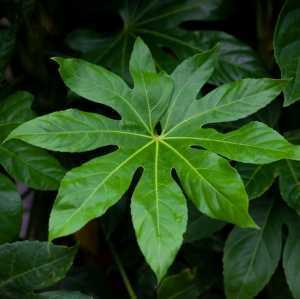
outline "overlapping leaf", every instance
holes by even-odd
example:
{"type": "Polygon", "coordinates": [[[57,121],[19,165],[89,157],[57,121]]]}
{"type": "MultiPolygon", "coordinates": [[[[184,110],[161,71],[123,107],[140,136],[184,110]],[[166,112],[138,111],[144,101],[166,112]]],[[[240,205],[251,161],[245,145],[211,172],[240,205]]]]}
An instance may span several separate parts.
{"type": "Polygon", "coordinates": [[[280,68],[282,77],[292,79],[284,92],[285,100],[283,105],[287,106],[299,100],[300,98],[300,34],[300,5],[298,0],[286,0],[284,7],[283,7],[277,22],[274,38],[274,43],[275,57],[280,68]]]}
{"type": "Polygon", "coordinates": [[[60,66],[59,71],[67,86],[82,97],[111,106],[121,115],[121,120],[113,120],[97,114],[71,109],[42,116],[22,124],[11,133],[7,140],[18,139],[46,149],[70,152],[83,152],[106,145],[117,145],[117,150],[105,156],[95,158],[68,172],[62,182],[50,218],[50,240],[75,232],[92,219],[103,215],[107,209],[118,201],[128,188],[137,169],[142,169],[142,175],[133,194],[131,205],[132,219],[139,245],[147,261],[155,272],[159,281],[164,276],[182,243],[183,234],[186,230],[187,212],[184,194],[192,201],[199,210],[210,217],[234,223],[242,227],[257,227],[248,213],[248,198],[242,181],[237,171],[227,161],[215,153],[238,161],[261,164],[285,158],[300,159],[299,148],[289,143],[278,133],[262,123],[253,122],[235,131],[223,134],[211,129],[200,128],[205,124],[240,119],[262,108],[274,99],[285,85],[285,81],[266,79],[247,79],[228,84],[217,89],[199,100],[196,95],[213,72],[216,59],[216,51],[212,50],[194,56],[186,60],[175,69],[171,76],[156,72],[153,59],[149,50],[141,40],[137,38],[131,58],[129,67],[134,83],[134,89],[129,88],[121,78],[105,69],[78,59],[56,59],[60,66]],[[172,175],[174,168],[180,181],[180,187],[172,175]],[[210,150],[199,149],[193,146],[201,146],[210,150]],[[162,126],[162,132],[156,128],[162,126]]]}
{"type": "Polygon", "coordinates": [[[1,225],[0,234],[0,244],[12,241],[17,238],[20,228],[22,213],[21,199],[17,191],[15,186],[8,178],[3,175],[0,175],[0,221],[1,225]]]}
{"type": "Polygon", "coordinates": [[[132,47],[136,36],[140,36],[150,45],[158,67],[171,72],[178,63],[193,55],[212,48],[218,43],[220,48],[220,60],[212,77],[211,82],[218,84],[248,77],[262,77],[266,73],[263,65],[252,49],[232,36],[223,32],[215,31],[185,31],[178,26],[183,22],[193,20],[212,21],[226,17],[233,1],[207,0],[198,1],[192,0],[183,1],[172,0],[168,1],[137,1],[126,1],[120,11],[124,26],[120,32],[113,36],[104,35],[91,30],[83,29],[72,32],[67,39],[68,46],[82,53],[82,57],[94,63],[104,65],[126,78],[129,77],[127,65],[132,47]],[[122,57],[116,60],[115,57],[122,57]]]}
{"type": "Polygon", "coordinates": [[[21,242],[6,244],[0,246],[0,290],[1,298],[6,299],[21,298],[34,297],[33,290],[40,290],[50,286],[62,279],[70,267],[77,250],[75,247],[69,248],[62,246],[56,246],[46,242],[32,241],[25,241],[21,242]]]}
{"type": "Polygon", "coordinates": [[[283,213],[284,218],[284,222],[288,225],[288,236],[284,247],[283,256],[283,264],[284,270],[289,287],[295,299],[299,298],[300,294],[300,289],[299,285],[300,277],[299,273],[298,268],[300,261],[299,251],[300,245],[299,237],[300,237],[299,231],[300,225],[299,216],[291,211],[288,211],[288,213],[283,213]]]}
{"type": "MultiPolygon", "coordinates": [[[[57,160],[45,151],[20,141],[11,141],[4,144],[0,144],[0,163],[11,176],[20,181],[33,188],[45,190],[54,190],[58,188],[59,182],[65,172],[57,160]]],[[[2,142],[13,129],[24,122],[33,118],[35,115],[31,109],[32,101],[32,95],[27,92],[20,91],[13,94],[2,101],[1,100],[0,115],[0,142],[2,142]]]]}
{"type": "MultiPolygon", "coordinates": [[[[284,201],[299,214],[300,212],[300,162],[296,161],[287,160],[279,161],[278,167],[278,171],[280,176],[279,181],[280,192],[284,201]]],[[[299,135],[300,137],[299,130],[287,132],[286,131],[285,135],[288,140],[292,141],[297,144],[300,144],[299,135]]]]}
{"type": "Polygon", "coordinates": [[[276,166],[273,163],[264,165],[258,165],[239,163],[236,167],[244,182],[249,199],[254,199],[259,197],[262,195],[270,188],[278,174],[276,170],[276,166]]]}
{"type": "Polygon", "coordinates": [[[273,200],[268,198],[257,201],[253,211],[253,217],[262,228],[259,230],[235,228],[230,234],[225,246],[224,253],[224,279],[226,298],[231,299],[252,299],[260,292],[269,281],[275,270],[279,262],[281,254],[281,223],[280,218],[273,206],[273,200]]]}

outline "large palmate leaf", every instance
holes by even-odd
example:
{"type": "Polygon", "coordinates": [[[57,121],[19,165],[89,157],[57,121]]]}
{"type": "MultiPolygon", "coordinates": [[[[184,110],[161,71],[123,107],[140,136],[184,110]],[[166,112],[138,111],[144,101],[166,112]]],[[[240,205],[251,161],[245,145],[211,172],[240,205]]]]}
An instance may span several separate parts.
{"type": "Polygon", "coordinates": [[[14,184],[5,176],[0,174],[0,221],[1,225],[0,234],[0,244],[7,242],[13,241],[18,235],[20,228],[22,213],[21,199],[18,193],[14,184]]]}
{"type": "Polygon", "coordinates": [[[92,101],[109,105],[121,115],[121,120],[113,120],[98,114],[71,109],[52,113],[29,121],[16,128],[6,140],[17,139],[51,150],[71,152],[83,152],[107,145],[116,145],[118,149],[107,155],[95,158],[68,172],[62,181],[50,218],[49,235],[50,240],[73,233],[92,219],[103,215],[109,207],[116,203],[127,190],[138,168],[142,171],[141,177],[134,191],[131,206],[132,219],[139,245],[147,261],[155,272],[159,280],[163,277],[181,245],[187,222],[187,211],[184,193],[201,212],[213,218],[230,222],[242,227],[257,227],[248,213],[248,198],[242,181],[238,173],[226,160],[212,151],[214,151],[234,160],[252,163],[266,163],[284,158],[300,159],[299,148],[287,142],[281,135],[262,123],[254,122],[230,133],[222,134],[212,129],[205,129],[200,126],[209,123],[235,120],[246,116],[265,106],[281,92],[285,82],[268,79],[248,79],[239,81],[220,87],[200,100],[196,98],[200,88],[214,71],[216,56],[215,49],[189,58],[180,64],[171,75],[156,72],[150,51],[141,40],[137,38],[130,62],[130,70],[134,83],[134,89],[129,88],[121,78],[105,69],[78,59],[68,59],[57,58],[60,73],[67,86],[76,93],[92,101]],[[194,145],[199,145],[211,151],[200,149],[194,145]],[[174,179],[174,175],[178,177],[180,184],[174,179]]]}
{"type": "Polygon", "coordinates": [[[129,77],[127,64],[136,36],[141,36],[151,47],[157,65],[164,70],[172,71],[178,63],[193,55],[213,47],[219,43],[220,60],[212,77],[211,82],[218,84],[247,77],[262,77],[265,73],[264,67],[252,49],[232,36],[223,32],[215,31],[189,31],[183,30],[178,26],[184,21],[193,20],[212,21],[225,17],[232,1],[209,0],[187,0],[183,1],[173,0],[166,1],[124,1],[124,6],[119,10],[123,21],[123,28],[116,34],[112,36],[104,35],[88,29],[82,29],[72,32],[67,39],[68,46],[82,53],[82,57],[94,63],[104,65],[126,78],[129,77]],[[114,59],[118,56],[122,59],[114,59]]]}
{"type": "Polygon", "coordinates": [[[281,223],[280,218],[273,206],[273,200],[268,198],[257,201],[252,214],[257,223],[261,226],[261,230],[234,228],[226,242],[224,253],[224,279],[226,298],[231,299],[252,299],[258,294],[269,281],[275,270],[279,262],[281,254],[281,223]]]}
{"type": "MultiPolygon", "coordinates": [[[[58,188],[59,183],[63,176],[65,171],[56,159],[50,155],[47,151],[37,148],[23,142],[15,141],[11,141],[5,144],[0,144],[0,163],[11,176],[24,183],[28,186],[36,189],[47,190],[54,190],[58,188]]],[[[23,91],[19,91],[1,101],[0,112],[0,142],[2,142],[13,129],[24,122],[33,118],[35,115],[31,108],[33,98],[31,94],[23,91]]]]}
{"type": "Polygon", "coordinates": [[[69,248],[62,246],[56,246],[46,242],[32,241],[25,241],[6,244],[0,246],[0,290],[1,298],[5,299],[22,298],[26,298],[36,290],[43,289],[52,285],[62,279],[71,266],[77,250],[75,247],[69,248]]]}
{"type": "Polygon", "coordinates": [[[281,70],[281,74],[283,78],[290,78],[291,80],[284,92],[285,100],[283,105],[287,106],[299,100],[300,98],[300,4],[298,0],[287,0],[280,14],[276,27],[274,38],[274,43],[275,57],[281,70]]]}

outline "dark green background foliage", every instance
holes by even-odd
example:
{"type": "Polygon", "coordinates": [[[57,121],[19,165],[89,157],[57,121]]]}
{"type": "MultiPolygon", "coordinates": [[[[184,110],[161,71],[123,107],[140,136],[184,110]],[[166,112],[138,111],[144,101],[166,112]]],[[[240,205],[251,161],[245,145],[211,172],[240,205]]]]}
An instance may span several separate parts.
{"type": "Polygon", "coordinates": [[[300,299],[300,4],[299,0],[259,0],[251,1],[229,0],[117,0],[111,1],[83,0],[0,0],[0,299],[86,299],[90,298],[193,299],[300,299]]]}

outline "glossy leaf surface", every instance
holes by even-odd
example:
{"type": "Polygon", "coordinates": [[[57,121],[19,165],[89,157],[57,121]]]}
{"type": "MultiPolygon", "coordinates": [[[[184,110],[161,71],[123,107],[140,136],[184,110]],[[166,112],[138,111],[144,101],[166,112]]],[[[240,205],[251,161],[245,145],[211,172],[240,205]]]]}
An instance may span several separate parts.
{"type": "Polygon", "coordinates": [[[101,67],[76,59],[56,59],[60,66],[60,73],[67,86],[73,91],[89,100],[111,106],[121,115],[121,120],[113,120],[98,114],[71,109],[53,113],[36,118],[21,125],[12,132],[7,140],[18,139],[47,149],[65,152],[81,152],[107,145],[114,145],[118,148],[108,155],[97,157],[68,172],[62,181],[50,218],[49,235],[50,240],[73,233],[78,230],[93,218],[101,216],[122,197],[130,185],[132,178],[139,168],[142,172],[131,201],[131,212],[137,240],[144,255],[159,280],[165,275],[181,245],[187,222],[187,212],[184,193],[201,212],[213,218],[230,222],[242,227],[257,227],[248,213],[248,197],[239,174],[227,161],[216,153],[235,160],[254,163],[265,163],[288,157],[299,160],[298,147],[287,142],[280,134],[263,124],[254,122],[235,131],[223,134],[211,129],[199,128],[204,124],[241,118],[255,112],[266,105],[279,94],[285,83],[279,80],[261,79],[248,79],[229,84],[217,92],[217,100],[209,104],[207,99],[212,98],[217,91],[213,91],[200,100],[196,98],[200,88],[213,72],[216,59],[215,49],[196,55],[182,62],[170,76],[165,73],[157,73],[151,53],[141,39],[137,39],[130,61],[130,69],[134,83],[134,88],[130,88],[120,77],[101,67]],[[198,116],[201,105],[207,107],[204,119],[198,116]],[[228,118],[223,103],[229,103],[231,113],[228,118]],[[155,129],[160,121],[162,126],[162,134],[155,129]],[[211,151],[194,148],[193,145],[201,145],[211,151]],[[189,122],[187,115],[199,121],[189,122]],[[180,182],[174,179],[174,168],[180,182]],[[232,113],[235,108],[238,112],[235,117],[232,113]],[[258,137],[258,143],[253,141],[258,137]]]}

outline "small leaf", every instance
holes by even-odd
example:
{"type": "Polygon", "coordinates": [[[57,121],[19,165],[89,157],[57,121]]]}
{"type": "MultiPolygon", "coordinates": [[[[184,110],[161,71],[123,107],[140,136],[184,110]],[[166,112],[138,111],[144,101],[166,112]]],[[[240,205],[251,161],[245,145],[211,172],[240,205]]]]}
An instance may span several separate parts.
{"type": "Polygon", "coordinates": [[[28,293],[34,290],[39,290],[50,286],[62,279],[72,264],[77,248],[69,248],[61,246],[56,246],[46,242],[32,241],[25,241],[8,244],[0,245],[0,289],[1,295],[5,298],[16,298],[17,294],[28,293]]]}
{"type": "Polygon", "coordinates": [[[14,184],[5,176],[0,174],[0,221],[1,225],[0,236],[0,244],[12,241],[17,238],[20,228],[22,217],[22,210],[21,199],[18,193],[14,184]]]}
{"type": "Polygon", "coordinates": [[[236,167],[244,182],[245,186],[249,199],[253,199],[257,198],[261,196],[270,188],[278,174],[276,168],[274,164],[260,165],[247,164],[241,163],[237,163],[236,167]]]}
{"type": "Polygon", "coordinates": [[[184,241],[187,243],[201,240],[207,238],[211,236],[216,232],[220,230],[225,226],[224,222],[213,219],[210,218],[204,215],[200,215],[194,220],[189,223],[184,237],[184,241]]]}
{"type": "Polygon", "coordinates": [[[158,299],[170,299],[174,298],[179,299],[197,299],[200,294],[200,291],[197,286],[199,282],[197,282],[196,273],[195,273],[189,269],[185,269],[178,274],[167,276],[162,282],[158,290],[158,299]]]}
{"type": "Polygon", "coordinates": [[[287,0],[280,13],[275,30],[274,41],[275,58],[280,68],[282,78],[292,79],[284,91],[284,106],[288,106],[300,99],[300,39],[299,35],[300,21],[300,5],[298,0],[287,0]]]}
{"type": "Polygon", "coordinates": [[[224,265],[224,279],[226,298],[231,299],[252,299],[260,292],[269,281],[275,270],[279,262],[281,254],[281,223],[273,205],[272,199],[261,199],[255,203],[252,215],[257,223],[261,226],[260,230],[234,228],[230,234],[226,242],[223,261],[224,265]]]}

